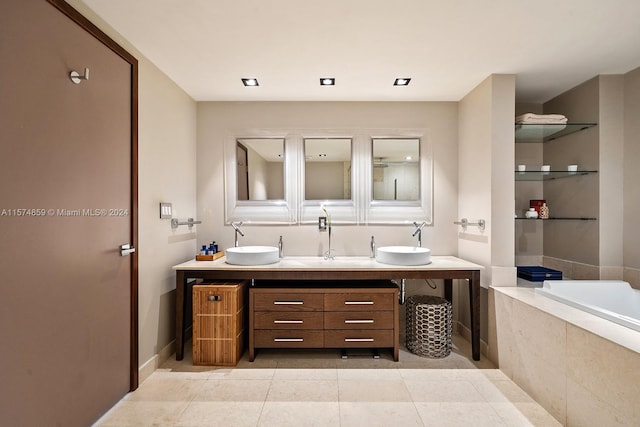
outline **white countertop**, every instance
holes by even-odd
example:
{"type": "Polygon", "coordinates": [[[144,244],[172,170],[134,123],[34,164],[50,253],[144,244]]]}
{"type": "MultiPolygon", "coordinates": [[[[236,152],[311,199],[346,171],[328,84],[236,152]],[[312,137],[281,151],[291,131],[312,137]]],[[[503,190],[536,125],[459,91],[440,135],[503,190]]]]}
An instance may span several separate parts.
{"type": "Polygon", "coordinates": [[[384,264],[365,256],[339,256],[332,260],[326,260],[322,257],[316,256],[287,256],[273,264],[249,266],[228,264],[225,256],[213,261],[200,261],[192,260],[173,266],[173,270],[196,270],[257,271],[378,271],[397,271],[401,270],[410,271],[440,270],[444,271],[461,270],[484,270],[483,266],[452,256],[431,256],[431,264],[415,266],[405,266],[384,264]]]}

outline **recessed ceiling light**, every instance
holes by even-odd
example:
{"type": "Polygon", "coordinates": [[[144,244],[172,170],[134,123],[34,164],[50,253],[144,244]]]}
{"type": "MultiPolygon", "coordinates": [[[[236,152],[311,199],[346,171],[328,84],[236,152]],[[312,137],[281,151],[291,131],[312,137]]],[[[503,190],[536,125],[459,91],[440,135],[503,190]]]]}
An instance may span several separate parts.
{"type": "Polygon", "coordinates": [[[320,152],[319,157],[327,157],[327,154],[323,153],[321,153],[320,152]]]}
{"type": "Polygon", "coordinates": [[[244,86],[259,86],[258,82],[256,78],[243,78],[241,79],[244,86]]]}
{"type": "Polygon", "coordinates": [[[335,85],[335,78],[320,78],[320,85],[325,86],[331,86],[335,85]]]}
{"type": "Polygon", "coordinates": [[[394,86],[407,86],[411,80],[411,78],[396,78],[394,82],[394,86]]]}
{"type": "Polygon", "coordinates": [[[411,156],[407,156],[406,155],[405,160],[410,161],[408,160],[412,160],[412,157],[411,156]]]}

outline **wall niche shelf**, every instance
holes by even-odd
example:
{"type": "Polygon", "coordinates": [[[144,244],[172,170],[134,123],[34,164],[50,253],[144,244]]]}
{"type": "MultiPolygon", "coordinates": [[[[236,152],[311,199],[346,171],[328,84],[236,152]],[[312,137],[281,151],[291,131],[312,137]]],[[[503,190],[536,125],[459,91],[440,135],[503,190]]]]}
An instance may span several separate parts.
{"type": "Polygon", "coordinates": [[[598,171],[590,170],[588,171],[544,171],[525,171],[523,172],[519,171],[515,171],[515,181],[546,181],[553,180],[561,178],[565,178],[588,175],[597,173],[598,171]]]}
{"type": "Polygon", "coordinates": [[[597,125],[596,123],[577,123],[555,124],[530,124],[515,124],[515,143],[532,143],[549,142],[561,137],[593,127],[597,125]]]}
{"type": "Polygon", "coordinates": [[[598,218],[588,217],[550,217],[546,219],[536,218],[535,218],[516,217],[515,220],[538,221],[551,221],[555,220],[566,221],[596,221],[597,219],[598,218]]]}

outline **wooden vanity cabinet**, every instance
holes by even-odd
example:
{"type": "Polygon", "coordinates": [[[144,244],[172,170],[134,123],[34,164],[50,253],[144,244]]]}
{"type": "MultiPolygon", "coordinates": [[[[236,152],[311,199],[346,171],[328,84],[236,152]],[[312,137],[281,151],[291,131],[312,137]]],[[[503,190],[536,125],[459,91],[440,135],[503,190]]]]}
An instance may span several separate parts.
{"type": "Polygon", "coordinates": [[[358,282],[351,281],[341,284],[339,280],[328,283],[289,283],[284,282],[252,287],[249,292],[249,359],[253,362],[256,348],[392,348],[394,360],[398,361],[399,343],[398,287],[388,281],[358,282]]]}

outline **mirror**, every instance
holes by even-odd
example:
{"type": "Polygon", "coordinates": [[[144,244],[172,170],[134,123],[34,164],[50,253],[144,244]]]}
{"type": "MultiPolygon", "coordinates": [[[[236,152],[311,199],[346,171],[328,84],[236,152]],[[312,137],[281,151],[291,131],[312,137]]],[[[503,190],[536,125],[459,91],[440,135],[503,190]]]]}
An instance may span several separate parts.
{"type": "Polygon", "coordinates": [[[237,201],[278,200],[284,200],[284,138],[243,138],[236,141],[236,173],[237,201]]]}
{"type": "Polygon", "coordinates": [[[304,140],[305,172],[305,200],[350,200],[352,196],[351,167],[351,138],[308,138],[304,140]]]}
{"type": "Polygon", "coordinates": [[[414,138],[392,139],[391,138],[379,139],[373,138],[372,143],[372,155],[373,159],[372,168],[372,176],[373,200],[380,201],[420,201],[420,138],[414,138]]]}

